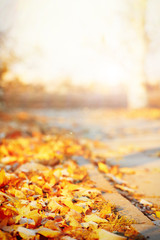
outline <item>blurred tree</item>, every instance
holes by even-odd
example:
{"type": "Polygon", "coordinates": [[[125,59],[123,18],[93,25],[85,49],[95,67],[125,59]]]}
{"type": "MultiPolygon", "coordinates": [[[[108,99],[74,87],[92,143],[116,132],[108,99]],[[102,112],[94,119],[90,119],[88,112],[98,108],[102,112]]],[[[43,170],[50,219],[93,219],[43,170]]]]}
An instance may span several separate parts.
{"type": "MultiPolygon", "coordinates": [[[[8,31],[2,31],[4,32],[0,32],[0,109],[3,109],[5,106],[5,102],[6,86],[6,82],[5,78],[6,74],[10,72],[11,70],[12,65],[16,63],[15,62],[21,61],[21,60],[18,56],[13,49],[14,42],[13,39],[9,39],[8,35],[8,31]],[[11,41],[12,43],[10,47],[10,45],[11,41]]],[[[13,80],[15,80],[14,78],[13,80]]],[[[7,85],[8,87],[8,84],[7,85]]]]}
{"type": "Polygon", "coordinates": [[[2,109],[4,104],[4,98],[3,83],[3,78],[4,74],[8,71],[8,68],[6,63],[3,59],[1,55],[2,46],[3,46],[4,33],[0,33],[0,47],[1,45],[0,50],[0,109],[2,109]]]}
{"type": "Polygon", "coordinates": [[[145,63],[147,54],[148,44],[148,38],[145,30],[146,24],[146,10],[148,1],[146,0],[137,0],[135,1],[129,2],[127,3],[131,4],[130,8],[132,12],[130,16],[126,15],[126,20],[127,22],[127,17],[129,17],[130,21],[129,20],[131,29],[134,33],[133,34],[134,37],[132,42],[131,40],[131,46],[133,50],[131,57],[131,58],[135,58],[135,67],[134,65],[135,74],[132,75],[130,81],[128,81],[127,90],[128,107],[131,108],[143,108],[148,106],[148,101],[147,90],[145,86],[147,81],[147,77],[145,71],[145,63]],[[139,51],[136,50],[137,47],[137,50],[139,46],[139,51]]]}

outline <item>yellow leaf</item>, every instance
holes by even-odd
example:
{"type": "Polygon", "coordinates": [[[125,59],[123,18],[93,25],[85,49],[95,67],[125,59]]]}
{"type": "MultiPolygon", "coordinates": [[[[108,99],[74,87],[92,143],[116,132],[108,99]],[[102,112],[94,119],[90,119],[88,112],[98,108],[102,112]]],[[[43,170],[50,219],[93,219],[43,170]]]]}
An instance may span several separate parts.
{"type": "Polygon", "coordinates": [[[109,173],[109,169],[106,165],[106,164],[99,162],[98,165],[99,171],[106,173],[109,173]]]}
{"type": "Polygon", "coordinates": [[[56,201],[52,199],[49,203],[48,205],[48,209],[52,211],[53,212],[57,210],[61,210],[62,208],[62,206],[56,202],[56,201]]]}
{"type": "Polygon", "coordinates": [[[20,217],[25,217],[29,214],[30,210],[30,206],[28,205],[29,206],[24,206],[20,208],[19,206],[18,210],[19,214],[15,217],[15,222],[18,223],[18,221],[22,218],[20,217]]]}
{"type": "Polygon", "coordinates": [[[84,212],[83,211],[83,208],[72,203],[72,201],[68,199],[65,199],[63,202],[65,205],[71,209],[72,209],[80,213],[84,212]]]}
{"type": "Polygon", "coordinates": [[[48,220],[45,224],[44,226],[47,228],[54,230],[58,230],[60,229],[56,226],[54,221],[52,220],[48,220]]]}
{"type": "Polygon", "coordinates": [[[53,238],[59,236],[60,234],[60,232],[59,231],[55,231],[48,228],[42,227],[38,229],[37,232],[38,233],[44,236],[49,238],[53,238]]]}
{"type": "Polygon", "coordinates": [[[99,216],[103,218],[107,215],[111,213],[112,209],[111,208],[111,204],[109,203],[106,204],[108,205],[104,205],[100,211],[99,214],[99,216]]]}
{"type": "Polygon", "coordinates": [[[68,184],[66,187],[68,191],[72,191],[76,190],[80,189],[78,188],[80,187],[75,184],[68,184]]]}
{"type": "Polygon", "coordinates": [[[25,216],[29,219],[33,219],[35,223],[35,225],[37,225],[41,223],[42,218],[40,214],[39,215],[38,210],[34,210],[32,211],[31,211],[25,216]]]}
{"type": "Polygon", "coordinates": [[[0,148],[1,155],[4,156],[8,156],[8,151],[6,147],[7,146],[3,146],[3,144],[0,148]]]}
{"type": "Polygon", "coordinates": [[[81,221],[81,214],[76,211],[72,209],[67,213],[69,214],[66,214],[65,218],[66,222],[69,222],[69,226],[76,227],[77,227],[77,228],[81,226],[79,222],[81,221]]]}
{"type": "Polygon", "coordinates": [[[86,215],[84,219],[86,222],[91,222],[89,221],[99,223],[104,223],[109,222],[105,219],[101,218],[95,214],[90,214],[92,215],[86,215]]]}
{"type": "Polygon", "coordinates": [[[35,192],[41,195],[43,195],[42,189],[36,185],[34,187],[35,192]]]}
{"type": "Polygon", "coordinates": [[[69,226],[71,226],[75,228],[76,228],[80,227],[80,223],[78,221],[73,218],[69,218],[68,220],[69,222],[69,226]]]}
{"type": "Polygon", "coordinates": [[[1,209],[1,213],[5,214],[3,215],[10,217],[8,216],[13,216],[17,214],[17,209],[13,206],[10,204],[4,204],[2,205],[0,211],[1,209]]]}
{"type": "Polygon", "coordinates": [[[99,240],[107,240],[105,239],[110,240],[121,240],[128,239],[126,237],[120,236],[112,233],[103,229],[97,229],[98,237],[99,235],[99,240]]]}
{"type": "Polygon", "coordinates": [[[156,215],[159,219],[160,217],[160,211],[156,211],[156,215]]]}
{"type": "Polygon", "coordinates": [[[25,197],[24,193],[21,191],[14,188],[12,188],[8,190],[9,193],[20,199],[24,199],[25,197]]]}
{"type": "Polygon", "coordinates": [[[79,187],[78,191],[76,193],[77,197],[82,197],[83,196],[91,198],[95,198],[97,196],[101,194],[101,192],[97,189],[90,189],[92,188],[88,189],[81,187],[79,187]]]}
{"type": "Polygon", "coordinates": [[[56,179],[53,175],[50,180],[50,184],[53,186],[54,186],[56,182],[56,179]]]}
{"type": "Polygon", "coordinates": [[[82,226],[86,228],[91,227],[93,228],[91,229],[97,229],[98,228],[98,224],[92,221],[88,221],[90,222],[85,222],[81,223],[82,226]]]}

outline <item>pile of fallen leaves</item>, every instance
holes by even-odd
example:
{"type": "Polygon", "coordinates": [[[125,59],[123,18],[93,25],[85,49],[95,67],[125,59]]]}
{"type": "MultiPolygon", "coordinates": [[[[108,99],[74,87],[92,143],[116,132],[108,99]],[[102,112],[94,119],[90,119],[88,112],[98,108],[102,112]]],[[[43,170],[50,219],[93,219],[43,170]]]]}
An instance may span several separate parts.
{"type": "Polygon", "coordinates": [[[65,240],[82,239],[98,239],[102,240],[107,239],[136,239],[138,234],[131,226],[132,222],[120,216],[113,205],[103,199],[101,191],[96,188],[94,184],[89,178],[86,168],[77,164],[73,159],[74,156],[82,156],[89,155],[89,150],[74,137],[58,135],[45,135],[40,132],[31,136],[23,136],[23,134],[5,136],[1,138],[0,145],[0,239],[4,240],[9,239],[43,239],[61,239],[65,240]]]}

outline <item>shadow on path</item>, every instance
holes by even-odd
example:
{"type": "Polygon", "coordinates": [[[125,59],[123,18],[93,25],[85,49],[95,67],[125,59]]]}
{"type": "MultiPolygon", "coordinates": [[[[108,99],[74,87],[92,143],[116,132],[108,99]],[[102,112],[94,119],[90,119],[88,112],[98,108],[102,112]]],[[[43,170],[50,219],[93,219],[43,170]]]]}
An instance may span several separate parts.
{"type": "Polygon", "coordinates": [[[142,152],[131,154],[124,156],[123,159],[119,160],[119,161],[111,159],[106,160],[112,165],[118,164],[121,167],[136,167],[143,166],[147,164],[154,164],[160,166],[160,157],[158,157],[156,156],[156,152],[160,151],[160,146],[159,148],[149,149],[151,150],[146,150],[142,152]]]}

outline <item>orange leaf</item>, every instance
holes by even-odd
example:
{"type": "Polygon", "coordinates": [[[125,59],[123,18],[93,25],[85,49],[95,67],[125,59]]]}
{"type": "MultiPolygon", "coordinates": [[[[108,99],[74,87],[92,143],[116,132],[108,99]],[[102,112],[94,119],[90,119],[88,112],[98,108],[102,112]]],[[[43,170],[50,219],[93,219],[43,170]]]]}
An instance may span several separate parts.
{"type": "Polygon", "coordinates": [[[0,230],[0,239],[3,240],[7,240],[12,239],[11,235],[8,233],[4,232],[0,230]]]}
{"type": "Polygon", "coordinates": [[[5,186],[8,182],[8,178],[7,177],[4,169],[3,168],[0,172],[0,187],[1,187],[5,186]]]}

